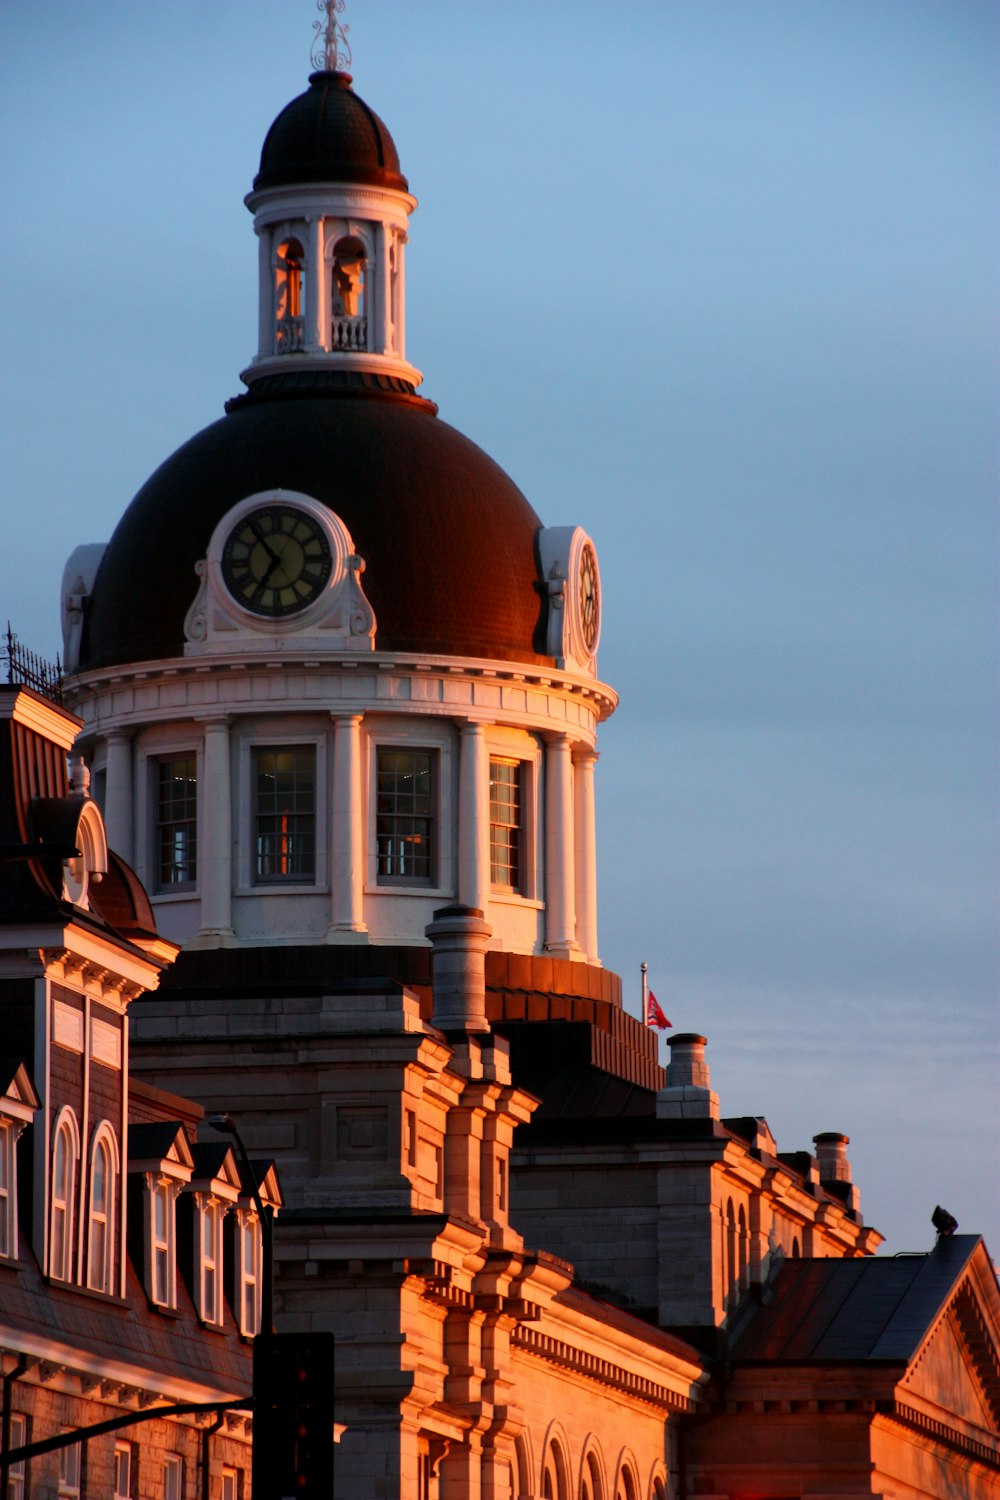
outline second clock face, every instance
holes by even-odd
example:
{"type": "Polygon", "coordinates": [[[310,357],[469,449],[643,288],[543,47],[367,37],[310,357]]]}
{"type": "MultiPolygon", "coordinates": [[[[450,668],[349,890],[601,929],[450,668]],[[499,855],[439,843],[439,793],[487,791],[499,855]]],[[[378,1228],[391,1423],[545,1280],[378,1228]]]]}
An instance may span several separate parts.
{"type": "Polygon", "coordinates": [[[588,542],[582,552],[579,570],[579,615],[584,641],[588,652],[593,652],[599,627],[600,611],[599,585],[596,558],[592,547],[588,542]]]}
{"type": "Polygon", "coordinates": [[[221,561],[223,580],[235,600],[250,612],[269,617],[281,617],[293,614],[309,606],[325,589],[333,567],[329,539],[319,522],[306,512],[292,505],[273,504],[261,507],[247,514],[234,526],[225,543],[221,561]]]}

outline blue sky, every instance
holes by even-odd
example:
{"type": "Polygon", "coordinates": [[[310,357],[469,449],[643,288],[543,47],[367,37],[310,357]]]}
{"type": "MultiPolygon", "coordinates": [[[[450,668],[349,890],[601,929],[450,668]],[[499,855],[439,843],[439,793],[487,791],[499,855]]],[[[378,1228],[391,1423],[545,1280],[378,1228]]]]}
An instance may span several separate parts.
{"type": "MultiPolygon", "coordinates": [[[[930,1246],[929,1214],[939,1200],[1000,1255],[995,1162],[997,601],[997,5],[966,0],[553,0],[487,5],[349,0],[355,87],[389,124],[419,206],[408,252],[408,349],[443,417],[475,439],[513,475],[547,525],[581,523],[598,541],[606,605],[600,672],[621,694],[621,709],[602,731],[599,773],[602,956],[637,996],[640,959],[675,1026],[703,1031],[724,1113],[765,1113],[783,1150],[804,1149],[818,1130],[846,1130],[866,1215],[889,1235],[888,1251],[930,1246]]],[[[137,487],[178,444],[220,414],[256,342],[256,247],[243,201],[269,121],[305,84],[314,10],[308,0],[105,0],[97,7],[10,0],[0,15],[0,140],[8,294],[2,344],[5,545],[0,552],[0,615],[40,652],[58,650],[58,580],[75,544],[106,539],[137,487]]]]}

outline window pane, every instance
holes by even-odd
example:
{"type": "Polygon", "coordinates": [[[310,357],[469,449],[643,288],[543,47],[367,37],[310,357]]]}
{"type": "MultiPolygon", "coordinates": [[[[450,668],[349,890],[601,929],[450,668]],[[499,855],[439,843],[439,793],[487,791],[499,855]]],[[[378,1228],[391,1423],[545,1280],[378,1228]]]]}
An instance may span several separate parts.
{"type": "Polygon", "coordinates": [[[157,830],[158,864],[157,881],[159,888],[194,883],[196,878],[197,844],[196,809],[197,795],[196,756],[192,753],[160,761],[158,769],[157,830]]]}
{"type": "Polygon", "coordinates": [[[310,747],[254,751],[255,882],[312,881],[315,869],[315,751],[310,747]]]}
{"type": "Polygon", "coordinates": [[[522,837],[522,767],[521,762],[490,759],[490,830],[491,882],[495,886],[518,891],[521,887],[522,873],[521,851],[522,837]]]}
{"type": "Polygon", "coordinates": [[[377,803],[376,826],[377,872],[380,882],[430,883],[434,875],[434,756],[432,752],[382,749],[377,752],[377,803]]]}
{"type": "Polygon", "coordinates": [[[172,1455],[167,1457],[164,1463],[163,1478],[163,1500],[182,1500],[182,1485],[183,1475],[182,1458],[172,1455]]]}

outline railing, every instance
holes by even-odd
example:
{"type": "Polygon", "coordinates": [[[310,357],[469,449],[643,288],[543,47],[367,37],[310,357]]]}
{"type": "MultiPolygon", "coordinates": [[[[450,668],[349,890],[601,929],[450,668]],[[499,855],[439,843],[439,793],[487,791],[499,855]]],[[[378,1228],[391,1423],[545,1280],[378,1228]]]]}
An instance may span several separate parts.
{"type": "Polygon", "coordinates": [[[331,350],[363,351],[367,349],[367,318],[363,316],[344,316],[336,316],[331,323],[331,350]]]}
{"type": "Polygon", "coordinates": [[[29,687],[59,705],[63,703],[62,678],[62,668],[58,655],[54,664],[26,648],[14,634],[8,621],[4,647],[2,653],[7,662],[7,683],[29,687]]]}
{"type": "Polygon", "coordinates": [[[283,354],[302,351],[304,345],[303,328],[303,319],[299,317],[290,317],[278,321],[276,327],[276,353],[283,354]]]}

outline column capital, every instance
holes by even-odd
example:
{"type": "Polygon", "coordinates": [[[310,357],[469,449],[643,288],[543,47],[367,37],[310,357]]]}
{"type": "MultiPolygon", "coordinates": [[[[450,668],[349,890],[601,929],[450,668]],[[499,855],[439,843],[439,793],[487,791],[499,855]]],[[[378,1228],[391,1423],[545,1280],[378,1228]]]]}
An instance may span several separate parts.
{"type": "Polygon", "coordinates": [[[331,708],[329,715],[334,724],[348,727],[352,725],[360,725],[365,716],[364,711],[343,711],[331,708]]]}
{"type": "Polygon", "coordinates": [[[596,764],[600,757],[600,753],[593,747],[584,742],[574,742],[572,748],[574,765],[587,765],[592,766],[596,764]]]}
{"type": "Polygon", "coordinates": [[[105,743],[118,745],[129,744],[133,740],[135,731],[124,728],[115,728],[108,731],[105,737],[105,743]]]}
{"type": "Polygon", "coordinates": [[[195,722],[201,725],[206,732],[211,729],[216,730],[228,729],[233,721],[232,715],[223,713],[196,715],[195,722]]]}

